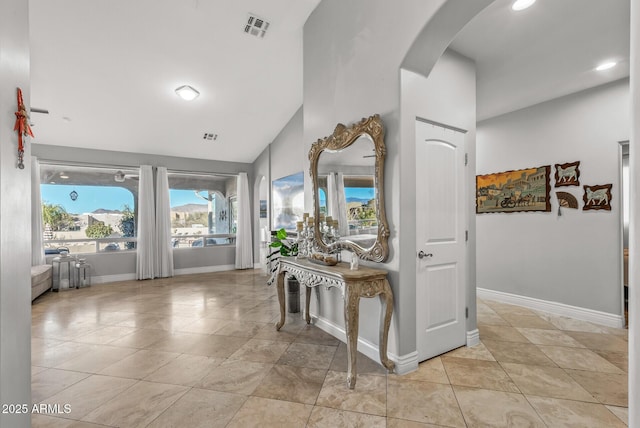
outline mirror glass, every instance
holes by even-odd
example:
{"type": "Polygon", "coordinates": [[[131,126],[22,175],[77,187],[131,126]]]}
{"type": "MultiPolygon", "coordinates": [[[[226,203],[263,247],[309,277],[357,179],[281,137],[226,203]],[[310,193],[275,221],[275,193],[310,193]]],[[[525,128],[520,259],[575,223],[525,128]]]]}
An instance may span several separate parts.
{"type": "Polygon", "coordinates": [[[330,252],[341,249],[345,249],[355,252],[362,259],[384,261],[387,257],[388,249],[387,244],[388,230],[384,209],[382,185],[383,181],[384,145],[384,132],[380,118],[376,115],[349,127],[339,124],[332,135],[314,144],[310,153],[315,205],[314,216],[317,246],[322,250],[330,252]],[[337,242],[320,233],[319,225],[322,219],[329,216],[337,223],[337,242]]]}
{"type": "Polygon", "coordinates": [[[329,216],[338,221],[339,236],[343,239],[348,240],[359,245],[365,249],[370,249],[375,243],[377,236],[377,215],[375,203],[375,154],[373,142],[368,136],[361,136],[350,146],[341,150],[325,150],[320,154],[318,165],[320,209],[320,213],[329,216]]]}

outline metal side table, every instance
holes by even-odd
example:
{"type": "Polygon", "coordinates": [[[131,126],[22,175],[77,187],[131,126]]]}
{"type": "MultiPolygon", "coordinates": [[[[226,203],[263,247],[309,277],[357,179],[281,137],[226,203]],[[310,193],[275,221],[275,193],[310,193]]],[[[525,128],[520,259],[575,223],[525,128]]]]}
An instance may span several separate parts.
{"type": "Polygon", "coordinates": [[[75,286],[74,273],[76,258],[72,256],[60,256],[52,258],[52,266],[53,270],[52,275],[52,291],[58,291],[61,289],[68,289],[75,286]]]}
{"type": "Polygon", "coordinates": [[[75,272],[74,270],[75,288],[87,287],[91,285],[91,274],[92,266],[86,262],[84,258],[79,258],[74,264],[75,272]]]}

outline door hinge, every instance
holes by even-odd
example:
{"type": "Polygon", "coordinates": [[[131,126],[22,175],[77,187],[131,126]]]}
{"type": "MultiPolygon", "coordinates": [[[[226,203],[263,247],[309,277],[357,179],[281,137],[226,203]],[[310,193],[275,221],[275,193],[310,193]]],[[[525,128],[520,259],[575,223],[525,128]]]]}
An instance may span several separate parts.
{"type": "Polygon", "coordinates": [[[464,163],[466,167],[468,164],[468,153],[465,153],[464,158],[464,163]]]}
{"type": "Polygon", "coordinates": [[[469,309],[467,306],[465,309],[465,318],[468,319],[469,317],[469,309]]]}
{"type": "Polygon", "coordinates": [[[469,233],[468,230],[465,230],[465,242],[468,242],[469,237],[469,233]]]}

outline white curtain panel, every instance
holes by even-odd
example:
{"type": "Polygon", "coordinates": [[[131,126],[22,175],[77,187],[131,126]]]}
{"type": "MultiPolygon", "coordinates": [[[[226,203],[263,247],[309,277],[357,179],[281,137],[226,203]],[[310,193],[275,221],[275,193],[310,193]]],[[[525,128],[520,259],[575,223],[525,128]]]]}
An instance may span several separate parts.
{"type": "Polygon", "coordinates": [[[347,236],[349,231],[347,215],[347,205],[344,184],[344,173],[338,173],[336,177],[336,191],[338,203],[338,213],[337,218],[339,222],[339,230],[340,236],[347,236]]]}
{"type": "Polygon", "coordinates": [[[238,215],[236,237],[236,250],[235,265],[236,269],[244,269],[253,268],[253,250],[251,224],[250,202],[248,178],[246,173],[240,173],[238,177],[237,185],[238,215]]]}
{"type": "Polygon", "coordinates": [[[327,175],[327,192],[328,214],[333,218],[339,221],[339,214],[337,186],[337,182],[336,173],[332,172],[327,175]]]}
{"type": "Polygon", "coordinates": [[[32,266],[42,265],[45,264],[45,258],[43,244],[43,231],[42,208],[40,181],[40,165],[38,160],[36,157],[32,157],[31,168],[31,193],[32,231],[31,235],[32,255],[32,266]]]}
{"type": "Polygon", "coordinates": [[[156,176],[156,252],[155,277],[171,277],[174,275],[173,254],[173,249],[171,245],[171,228],[170,199],[167,168],[158,166],[156,176]]]}
{"type": "Polygon", "coordinates": [[[147,165],[141,165],[140,172],[138,202],[137,248],[136,278],[140,280],[154,278],[155,250],[155,206],[154,199],[153,170],[151,166],[147,165]]]}

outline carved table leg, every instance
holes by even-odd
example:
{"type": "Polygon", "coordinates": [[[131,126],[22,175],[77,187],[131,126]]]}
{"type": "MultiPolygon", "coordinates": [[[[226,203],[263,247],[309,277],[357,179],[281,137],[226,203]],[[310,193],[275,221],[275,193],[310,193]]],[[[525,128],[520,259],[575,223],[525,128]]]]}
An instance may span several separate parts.
{"type": "Polygon", "coordinates": [[[349,389],[354,389],[356,384],[357,368],[356,362],[357,354],[357,345],[359,325],[359,305],[360,295],[352,288],[347,288],[345,295],[344,313],[345,321],[345,327],[347,339],[347,358],[348,362],[347,385],[349,389]]]}
{"type": "Polygon", "coordinates": [[[393,309],[393,295],[388,280],[384,279],[383,290],[380,295],[381,305],[381,319],[379,343],[380,360],[384,367],[388,369],[389,372],[393,372],[395,368],[394,362],[388,359],[387,352],[388,333],[393,309]]]}
{"type": "Polygon", "coordinates": [[[311,319],[310,316],[309,310],[310,306],[311,292],[311,287],[307,286],[305,288],[305,320],[307,324],[310,324],[311,319]]]}
{"type": "Polygon", "coordinates": [[[277,279],[277,285],[276,283],[277,290],[280,309],[280,321],[276,325],[276,330],[280,330],[280,328],[284,325],[285,321],[285,311],[286,313],[285,304],[284,279],[284,272],[279,272],[277,279]]]}

